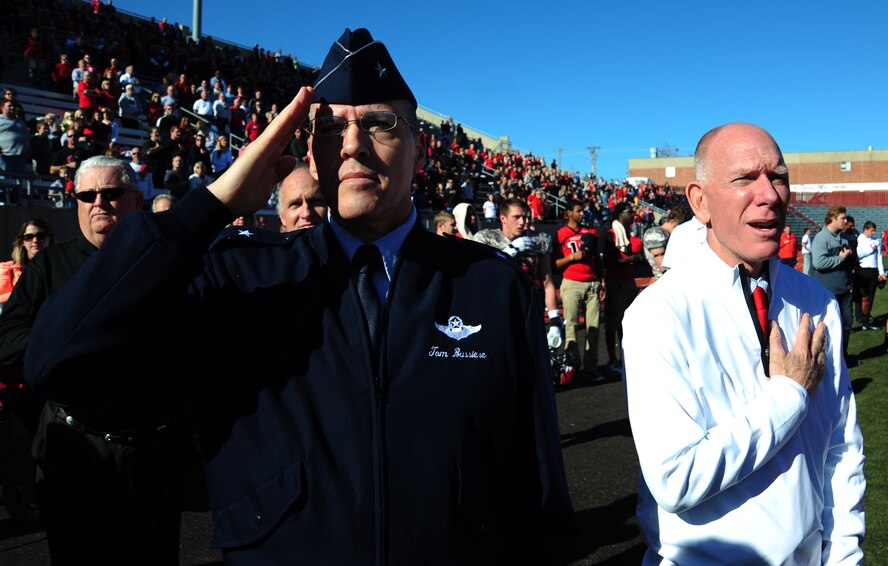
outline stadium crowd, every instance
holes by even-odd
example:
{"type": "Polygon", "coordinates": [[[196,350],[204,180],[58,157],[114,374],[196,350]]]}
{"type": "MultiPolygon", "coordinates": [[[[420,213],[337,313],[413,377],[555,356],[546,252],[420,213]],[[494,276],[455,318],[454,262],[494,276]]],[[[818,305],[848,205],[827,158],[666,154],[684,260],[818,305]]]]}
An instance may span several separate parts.
{"type": "MultiPolygon", "coordinates": [[[[244,145],[254,141],[299,87],[313,83],[318,69],[300,64],[295,56],[257,46],[247,49],[205,38],[195,43],[184,26],[120,14],[110,2],[66,2],[59,0],[39,0],[14,11],[0,26],[0,37],[8,43],[20,42],[29,64],[31,85],[70,95],[79,107],[58,117],[51,113],[26,119],[13,88],[6,89],[18,136],[12,152],[3,151],[4,156],[21,155],[21,163],[32,163],[35,174],[60,176],[58,184],[71,190],[77,164],[94,155],[116,156],[131,161],[147,203],[157,191],[182,196],[189,187],[208,183],[229,167],[244,145]],[[121,127],[147,132],[147,139],[133,157],[133,146],[120,143],[121,127]],[[203,172],[196,174],[197,162],[203,162],[203,172]]],[[[492,191],[496,205],[509,196],[529,201],[534,220],[558,221],[564,218],[564,203],[570,200],[588,201],[587,221],[609,222],[614,204],[629,200],[637,209],[638,236],[655,221],[651,205],[666,210],[681,200],[668,186],[632,185],[615,180],[583,179],[578,173],[560,170],[554,161],[548,165],[543,157],[516,150],[485,148],[480,139],[470,139],[461,125],[448,118],[438,125],[425,123],[421,129],[429,152],[426,166],[417,174],[414,201],[420,211],[452,210],[460,202],[479,203],[492,191]]],[[[307,136],[301,131],[295,135],[287,152],[304,159],[307,153],[307,136]]]]}
{"type": "MultiPolygon", "coordinates": [[[[78,167],[97,155],[116,158],[128,163],[142,198],[133,198],[133,210],[151,207],[154,196],[168,193],[176,203],[190,191],[203,190],[236,161],[241,150],[258,138],[300,86],[314,83],[318,70],[300,65],[294,57],[256,47],[247,50],[207,39],[195,44],[180,25],[120,16],[111,4],[45,0],[28,4],[3,25],[4,36],[25,37],[24,56],[34,60],[30,82],[71,96],[79,108],[60,116],[48,114],[28,120],[13,88],[5,88],[0,119],[0,171],[58,176],[57,193],[74,196],[78,167]],[[148,132],[145,143],[134,146],[119,143],[121,127],[148,132]],[[57,56],[58,60],[46,75],[40,62],[57,56]]],[[[417,130],[428,153],[413,183],[412,200],[418,212],[439,213],[447,233],[492,244],[519,260],[538,288],[546,290],[547,322],[559,319],[551,268],[566,272],[560,297],[572,292],[575,302],[564,310],[572,359],[592,382],[605,379],[597,371],[598,306],[603,301],[607,368],[615,377],[624,370],[617,356],[617,337],[622,345],[622,318],[638,292],[633,271],[636,265],[658,270],[671,230],[689,216],[671,212],[686,207],[686,199],[667,185],[588,178],[546,162],[544,157],[508,148],[489,148],[467,135],[462,125],[448,118],[436,125],[425,123],[417,130]],[[534,223],[559,223],[568,220],[553,240],[532,234],[534,223]],[[594,336],[594,344],[577,345],[582,316],[586,337],[594,336]],[[655,210],[670,224],[663,230],[657,226],[655,210]],[[479,232],[481,216],[487,229],[479,232]],[[502,230],[490,226],[498,219],[502,230]]],[[[30,259],[26,242],[52,241],[52,231],[33,222],[24,224],[17,240],[18,255],[8,267],[12,284],[30,259]]],[[[872,294],[885,275],[875,262],[882,257],[872,225],[858,249],[872,255],[872,294]]],[[[125,189],[114,187],[76,197],[85,206],[121,197],[125,189]]],[[[298,129],[285,152],[302,161],[308,160],[307,134],[298,129]]],[[[787,265],[797,266],[797,246],[794,236],[787,246],[787,265]]],[[[554,343],[549,332],[549,347],[559,349],[560,337],[554,343]]],[[[101,160],[91,167],[114,169],[101,160]]],[[[267,205],[278,206],[276,194],[267,205]]],[[[126,185],[128,174],[117,173],[126,185]]],[[[77,205],[74,198],[59,200],[77,205]]]]}
{"type": "MultiPolygon", "coordinates": [[[[162,233],[169,240],[158,238],[157,247],[163,252],[148,256],[161,258],[155,265],[155,273],[175,274],[175,269],[164,269],[167,266],[176,267],[170,247],[178,248],[175,253],[191,253],[173,222],[165,226],[165,220],[179,218],[201,229],[206,240],[211,241],[221,225],[220,218],[246,212],[249,206],[233,207],[241,202],[225,193],[224,183],[217,183],[212,197],[212,181],[231,167],[236,178],[238,170],[249,168],[259,172],[262,149],[271,147],[270,138],[290,137],[290,127],[306,116],[299,116],[290,108],[282,111],[284,102],[301,86],[315,83],[317,70],[303,66],[292,56],[255,47],[252,50],[218,43],[209,38],[193,43],[184,28],[166,21],[142,20],[121,16],[109,2],[107,5],[98,0],[88,3],[52,1],[38,1],[19,11],[3,25],[3,34],[24,38],[24,56],[37,63],[30,65],[28,75],[33,86],[49,86],[63,95],[69,95],[78,108],[62,116],[46,114],[28,119],[14,88],[5,88],[0,112],[0,175],[30,173],[57,176],[57,190],[76,198],[60,199],[77,207],[80,215],[90,221],[80,223],[84,238],[91,243],[90,254],[104,244],[106,236],[118,219],[144,208],[155,210],[160,202],[153,199],[158,193],[171,197],[165,200],[169,206],[182,199],[186,202],[166,215],[139,215],[159,231],[145,230],[137,235],[133,222],[127,224],[124,233],[148,240],[162,233]],[[111,226],[102,226],[102,231],[91,223],[89,211],[105,206],[117,214],[111,226]],[[143,130],[147,139],[139,146],[120,143],[122,129],[143,130]],[[218,218],[212,218],[213,222],[199,227],[200,214],[192,214],[192,211],[217,205],[218,218]],[[48,74],[40,74],[48,68],[39,62],[58,56],[58,60],[48,74]],[[251,152],[241,159],[240,152],[251,143],[256,143],[258,152],[251,152]],[[183,241],[177,246],[167,246],[167,242],[180,237],[183,241]],[[203,201],[207,207],[192,206],[203,201]],[[267,136],[259,137],[268,128],[267,136]]],[[[383,237],[403,228],[415,229],[417,213],[437,214],[438,234],[447,234],[442,239],[426,234],[420,228],[423,250],[439,250],[415,263],[417,275],[439,268],[435,262],[448,262],[448,272],[466,273],[462,268],[464,259],[448,250],[462,250],[467,254],[477,254],[492,266],[490,273],[500,276],[492,280],[509,282],[520,279],[522,285],[527,281],[523,277],[517,279],[511,268],[493,259],[493,253],[454,243],[450,235],[488,244],[517,260],[533,287],[527,286],[528,297],[537,297],[531,290],[536,287],[544,297],[545,319],[549,329],[545,335],[539,329],[538,320],[523,324],[530,331],[518,341],[504,341],[500,335],[489,333],[491,340],[488,344],[499,351],[535,352],[543,347],[540,339],[544,335],[552,354],[563,346],[570,355],[559,359],[557,368],[553,366],[556,385],[570,381],[567,365],[582,369],[581,375],[588,381],[604,381],[605,377],[598,373],[600,367],[597,356],[599,321],[603,319],[607,364],[603,367],[616,379],[630,375],[621,354],[618,356],[618,339],[621,347],[632,342],[623,340],[623,324],[630,333],[635,312],[641,310],[643,316],[657,311],[656,305],[648,305],[649,297],[667,292],[678,278],[668,276],[630,310],[639,290],[636,283],[636,267],[649,268],[656,279],[668,267],[663,258],[669,242],[674,250],[677,238],[672,232],[689,219],[689,214],[683,212],[686,198],[668,187],[649,183],[583,177],[575,172],[561,170],[554,160],[550,164],[544,157],[504,147],[486,148],[481,139],[472,139],[462,126],[449,117],[437,125],[425,123],[409,132],[395,132],[401,115],[384,110],[362,114],[357,121],[342,114],[328,116],[328,124],[312,124],[316,119],[306,122],[306,131],[311,131],[317,144],[317,136],[327,136],[327,150],[339,143],[338,135],[347,139],[350,124],[359,122],[359,128],[369,135],[419,136],[423,143],[404,145],[406,148],[426,147],[427,154],[416,160],[412,154],[407,159],[395,159],[394,151],[389,157],[410,173],[411,162],[425,164],[418,168],[412,186],[411,203],[407,201],[407,192],[388,191],[396,196],[403,195],[397,209],[407,211],[407,220],[401,226],[392,223],[393,215],[381,205],[374,212],[392,226],[351,224],[351,227],[372,228],[371,237],[362,239],[363,242],[383,242],[383,237]],[[377,118],[383,122],[380,130],[369,130],[363,118],[370,114],[388,115],[392,120],[385,123],[385,115],[377,118]],[[560,228],[554,235],[535,228],[533,224],[560,224],[560,228]],[[556,301],[555,273],[562,273],[560,298],[556,301]],[[656,222],[655,208],[661,215],[662,227],[656,222]],[[480,218],[484,218],[485,226],[482,227],[480,218]],[[563,309],[560,313],[558,304],[560,301],[563,309]]],[[[842,307],[845,320],[840,321],[832,312],[833,330],[841,329],[849,335],[852,299],[849,289],[852,275],[858,270],[867,278],[856,285],[866,289],[861,293],[859,319],[867,330],[880,330],[869,313],[877,286],[884,286],[886,275],[882,269],[882,248],[874,235],[876,228],[873,222],[864,223],[864,233],[845,239],[841,235],[843,230],[854,229],[846,227],[847,218],[844,208],[836,208],[826,217],[826,227],[813,241],[811,263],[818,272],[829,272],[832,274],[821,281],[826,288],[828,283],[836,283],[833,292],[842,307]],[[844,263],[841,269],[832,269],[844,263]]],[[[113,434],[96,434],[96,429],[78,423],[61,403],[47,406],[40,426],[60,428],[72,427],[77,433],[90,437],[108,460],[125,461],[117,453],[125,455],[143,448],[133,441],[148,430],[152,434],[168,429],[176,432],[175,442],[156,440],[163,450],[155,460],[174,468],[182,461],[196,456],[190,429],[179,422],[178,407],[151,407],[158,414],[150,414],[147,423],[119,419],[127,425],[113,434]],[[109,443],[119,443],[119,447],[110,447],[109,443]]],[[[53,477],[49,474],[43,476],[41,512],[50,532],[50,543],[57,545],[51,550],[58,555],[78,555],[81,536],[97,535],[101,529],[93,529],[90,525],[107,523],[111,514],[90,518],[79,526],[83,528],[83,533],[72,528],[72,510],[79,513],[86,507],[78,498],[81,485],[89,486],[84,493],[102,491],[111,481],[88,483],[100,479],[89,465],[78,471],[80,475],[70,473],[53,477]]],[[[76,276],[73,272],[85,262],[86,255],[69,243],[54,244],[52,230],[38,222],[28,221],[23,225],[17,238],[13,261],[2,266],[10,289],[24,272],[34,288],[49,288],[47,285],[35,285],[39,272],[32,267],[24,271],[33,256],[42,246],[50,247],[50,252],[37,255],[37,266],[56,260],[57,264],[72,267],[66,276],[76,276]]],[[[369,359],[376,361],[379,348],[379,297],[386,297],[387,285],[380,290],[367,274],[374,268],[382,279],[388,279],[381,269],[385,265],[375,243],[352,250],[356,264],[367,262],[356,272],[356,287],[361,295],[361,277],[369,289],[361,296],[360,318],[343,315],[338,325],[307,324],[313,329],[354,328],[354,323],[366,324],[369,359]],[[373,248],[378,258],[357,259],[364,254],[364,248],[373,248]]],[[[165,545],[157,545],[163,563],[172,563],[178,550],[178,495],[160,491],[169,487],[158,479],[157,494],[145,492],[153,498],[151,502],[136,500],[122,504],[134,516],[126,518],[141,526],[143,520],[140,505],[153,509],[154,499],[162,502],[155,510],[161,515],[159,524],[166,530],[165,545]]],[[[276,269],[302,258],[276,245],[280,240],[275,239],[268,246],[274,252],[268,275],[262,270],[233,269],[238,280],[245,272],[250,278],[249,291],[244,293],[244,304],[255,308],[253,288],[273,288],[283,284],[302,285],[304,278],[296,276],[297,269],[276,269]],[[278,280],[278,272],[286,272],[293,279],[278,280]]],[[[714,133],[705,152],[725,154],[723,162],[727,162],[733,145],[724,140],[732,136],[753,141],[771,158],[778,153],[777,145],[766,132],[744,125],[732,125],[720,140],[714,133]]],[[[764,345],[768,333],[766,304],[761,312],[753,294],[767,295],[770,268],[762,267],[769,258],[770,250],[758,250],[753,262],[741,257],[741,261],[754,264],[757,271],[753,279],[761,279],[761,283],[755,283],[756,290],[748,290],[750,314],[756,313],[755,337],[764,345]]],[[[256,256],[255,249],[225,238],[252,235],[248,229],[239,228],[250,223],[242,216],[230,225],[234,230],[217,235],[211,249],[221,256],[243,258],[243,265],[252,266],[256,256]]],[[[240,458],[245,445],[253,449],[257,443],[243,443],[233,435],[238,444],[226,441],[213,448],[224,455],[229,451],[235,457],[229,462],[215,458],[215,469],[228,468],[221,474],[211,469],[211,479],[215,478],[218,487],[214,495],[227,494],[229,484],[234,484],[232,471],[243,460],[251,474],[248,460],[240,458]]],[[[409,305],[420,305],[427,294],[440,297],[450,293],[457,299],[452,304],[466,305],[460,301],[489,279],[474,273],[464,279],[455,278],[456,283],[447,290],[418,286],[409,305]]],[[[793,282],[804,282],[783,293],[790,296],[796,287],[806,287],[809,280],[791,269],[798,269],[798,243],[787,227],[781,255],[793,282]]],[[[267,204],[278,207],[282,224],[286,226],[283,209],[299,202],[299,208],[324,207],[306,194],[290,198],[281,195],[287,190],[282,181],[267,204]]],[[[46,444],[39,454],[41,470],[63,469],[70,463],[66,458],[71,455],[58,445],[46,444]]],[[[301,532],[298,516],[287,517],[287,525],[250,550],[275,551],[280,540],[293,538],[286,529],[301,532]],[[279,537],[262,549],[274,536],[279,537]]],[[[451,316],[447,327],[436,323],[437,331],[448,338],[458,340],[480,331],[481,326],[464,326],[461,317],[451,316]]],[[[514,495],[531,493],[527,486],[537,484],[533,469],[511,475],[516,489],[502,490],[507,496],[497,497],[499,501],[517,499],[514,495]]],[[[514,308],[523,318],[534,309],[522,307],[536,303],[520,296],[521,301],[507,304],[509,296],[496,294],[496,302],[482,307],[500,313],[514,308]]],[[[326,356],[327,360],[335,360],[325,367],[323,364],[312,366],[318,375],[346,374],[349,368],[339,365],[348,359],[345,348],[326,356]]],[[[675,345],[670,353],[681,351],[682,347],[703,342],[696,333],[702,327],[700,321],[718,329],[717,323],[728,321],[727,315],[722,315],[722,320],[698,319],[695,325],[681,325],[691,339],[675,345]]],[[[295,157],[297,162],[308,160],[307,133],[297,128],[285,152],[295,157]]],[[[550,436],[538,445],[546,448],[555,447],[552,454],[559,454],[557,427],[549,426],[555,422],[553,406],[546,404],[545,419],[534,421],[543,423],[550,436]]],[[[811,395],[822,379],[813,366],[793,377],[811,395]]],[[[155,300],[160,304],[165,296],[154,291],[166,291],[169,287],[159,277],[154,287],[146,287],[145,300],[155,300]]],[[[325,164],[320,156],[323,149],[314,155],[318,156],[313,167],[327,166],[336,175],[336,151],[327,151],[325,164]]],[[[138,245],[125,251],[133,268],[145,269],[139,251],[148,247],[138,245]]],[[[44,327],[37,326],[33,338],[49,343],[47,328],[57,320],[53,317],[44,317],[44,327]]],[[[350,97],[350,89],[344,94],[328,83],[328,93],[344,98],[334,104],[352,107],[357,106],[350,97]]],[[[299,240],[295,236],[285,236],[295,243],[293,249],[307,249],[307,240],[329,231],[315,230],[299,240]]],[[[656,441],[649,442],[655,448],[662,442],[656,433],[663,429],[659,417],[651,420],[648,436],[656,441]]],[[[194,336],[203,336],[204,352],[219,346],[207,337],[206,328],[195,324],[194,336]]],[[[152,309],[143,309],[137,292],[125,299],[132,302],[130,308],[135,317],[152,309]]],[[[401,325],[402,338],[415,335],[417,325],[404,323],[406,316],[391,323],[401,325]]],[[[238,360],[237,370],[252,369],[256,358],[250,351],[238,360]]],[[[121,416],[94,408],[96,413],[86,413],[87,418],[103,417],[98,422],[110,422],[121,416]]],[[[75,309],[61,312],[67,317],[67,326],[78,329],[81,319],[75,309]]],[[[132,470],[127,463],[108,473],[109,481],[126,476],[132,470]]],[[[700,264],[700,276],[711,277],[716,268],[725,269],[721,263],[700,264]]],[[[789,186],[786,174],[774,175],[784,195],[783,202],[788,202],[789,186]]],[[[554,474],[544,474],[557,480],[552,483],[558,491],[567,494],[561,472],[556,468],[554,474]]],[[[568,498],[557,503],[556,516],[571,517],[568,498]]],[[[695,194],[711,196],[717,202],[715,189],[696,184],[695,194]]],[[[723,255],[746,254],[742,246],[722,246],[723,255]]],[[[726,217],[731,204],[711,208],[712,217],[726,217]]],[[[115,257],[106,252],[84,270],[98,271],[99,260],[111,265],[107,257],[115,257]]],[[[780,365],[774,377],[783,375],[783,356],[787,353],[774,348],[775,357],[780,365]]],[[[204,307],[193,312],[205,314],[222,303],[212,303],[212,292],[204,307]]],[[[568,528],[547,527],[570,540],[570,521],[564,522],[568,528]]],[[[509,426],[500,426],[499,421],[492,419],[496,429],[505,431],[504,439],[514,437],[509,426]]],[[[812,285],[818,301],[831,304],[831,298],[812,285]]],[[[446,424],[437,428],[447,434],[451,428],[445,425],[452,422],[452,415],[445,412],[442,421],[446,424]]],[[[342,221],[342,210],[349,208],[340,202],[330,217],[342,221]]],[[[11,312],[24,320],[24,309],[19,305],[18,315],[10,308],[1,322],[9,322],[11,312]]],[[[712,222],[708,229],[728,230],[730,222],[712,222]]],[[[471,403],[471,396],[462,395],[449,401],[455,407],[457,403],[471,403]]],[[[537,449],[540,459],[545,464],[559,459],[537,449]]],[[[158,468],[160,474],[170,474],[169,486],[179,485],[171,471],[158,468]]],[[[424,480],[440,478],[433,473],[418,473],[413,476],[424,480]]],[[[656,414],[656,407],[641,405],[645,417],[656,414]]],[[[413,429],[404,433],[405,443],[417,441],[413,429]]],[[[324,403],[317,406],[326,406],[329,400],[337,397],[327,393],[317,396],[324,403]]],[[[281,337],[275,345],[290,347],[290,336],[281,337]]],[[[446,356],[436,345],[427,358],[446,356]]],[[[504,403],[510,413],[513,406],[535,406],[534,403],[504,403]]],[[[529,463],[532,460],[524,455],[515,459],[509,454],[509,461],[529,463]]],[[[390,100],[407,101],[412,93],[401,91],[401,95],[390,100]]],[[[119,253],[122,247],[113,247],[126,237],[111,240],[111,249],[119,253]]],[[[326,430],[340,430],[353,434],[337,422],[326,430]]],[[[772,167],[776,172],[785,171],[781,157],[774,160],[780,167],[772,167]]],[[[51,290],[65,292],[67,281],[56,281],[59,287],[51,290]]],[[[760,358],[763,350],[756,345],[748,351],[760,358]]],[[[261,515],[252,515],[251,520],[259,528],[263,519],[261,515]]],[[[635,368],[636,375],[654,376],[656,373],[635,368]]],[[[271,370],[257,371],[264,378],[278,369],[269,364],[271,370]]],[[[337,413],[341,407],[331,405],[333,411],[318,410],[316,414],[337,413]]],[[[228,360],[218,359],[214,368],[221,371],[228,360]]],[[[821,345],[813,349],[822,348],[822,328],[813,340],[821,345]]],[[[672,298],[692,287],[687,284],[670,295],[672,298]]],[[[646,319],[634,325],[637,333],[639,327],[650,328],[646,319]]],[[[856,446],[857,436],[849,434],[847,445],[856,446]]],[[[247,184],[244,181],[237,190],[241,194],[248,194],[247,184]]],[[[638,395],[645,403],[658,397],[646,394],[638,395]]],[[[696,210],[706,211],[699,198],[694,201],[696,210]]],[[[330,442],[335,451],[346,445],[345,442],[330,442]]],[[[308,101],[303,92],[300,100],[307,114],[308,101]]],[[[486,352],[473,352],[473,358],[486,359],[486,352]]],[[[340,270],[344,282],[352,276],[346,269],[340,270]]],[[[847,355],[847,336],[845,337],[845,364],[853,365],[847,355]]],[[[663,506],[662,512],[672,514],[675,506],[663,506]]],[[[89,287],[84,282],[93,280],[78,279],[75,286],[89,287]]],[[[126,391],[123,397],[128,400],[136,398],[136,394],[126,391]]],[[[549,399],[548,388],[542,388],[541,399],[549,399]]],[[[330,380],[320,380],[333,390],[337,386],[330,380]]],[[[327,507],[316,510],[317,517],[324,517],[327,507]]],[[[252,344],[257,351],[268,346],[259,342],[252,344]]],[[[71,398],[76,402],[84,390],[77,390],[71,398]]],[[[406,408],[416,410],[416,404],[402,401],[406,408]]],[[[399,247],[383,248],[383,251],[395,251],[388,256],[394,256],[399,247]]],[[[242,423],[243,415],[237,410],[231,412],[242,423]]],[[[78,345],[68,346],[73,353],[81,352],[78,345]]],[[[416,505],[419,515],[425,512],[425,505],[416,505]]],[[[390,99],[380,95],[373,102],[384,102],[390,99]]],[[[123,541],[128,532],[110,539],[123,541]]],[[[751,335],[754,327],[746,324],[744,330],[751,335]]],[[[502,478],[495,478],[491,485],[503,484],[502,478]]],[[[436,445],[422,437],[421,445],[436,445]]],[[[410,174],[400,177],[409,186],[410,174]]],[[[274,446],[269,451],[274,459],[278,451],[274,446]]],[[[18,292],[12,299],[21,299],[26,293],[18,292]]],[[[653,340],[635,342],[647,347],[653,340]]],[[[229,504],[220,500],[214,502],[217,507],[229,504]]],[[[479,365],[480,369],[471,371],[493,373],[479,365]]],[[[366,89],[365,85],[351,85],[349,88],[366,89]]],[[[773,188],[774,179],[769,177],[767,187],[773,188]]],[[[279,404],[269,413],[280,414],[279,404]]],[[[153,273],[141,278],[141,282],[149,281],[153,273]]],[[[321,214],[316,212],[316,220],[308,222],[321,222],[321,214]]],[[[215,379],[222,371],[208,372],[215,379]]],[[[357,525],[355,532],[362,532],[365,525],[357,525]]],[[[374,384],[385,381],[373,375],[374,384]]],[[[312,411],[294,411],[294,414],[303,415],[312,411]]],[[[412,313],[418,322],[420,309],[412,313]]],[[[38,438],[48,438],[49,433],[42,432],[38,438]]],[[[323,477],[330,479],[334,474],[324,472],[323,477]]],[[[731,258],[718,257],[729,265],[731,258]]],[[[94,317],[95,320],[115,320],[112,318],[94,317]]],[[[545,355],[532,358],[537,364],[545,355]]],[[[340,226],[333,222],[331,234],[340,226]]],[[[428,469],[438,471],[434,461],[428,469]]],[[[404,369],[404,376],[417,372],[404,369]]],[[[19,289],[29,289],[27,280],[19,289]]],[[[79,364],[86,356],[75,356],[79,364]]],[[[285,429],[274,422],[274,430],[285,429]]],[[[201,435],[201,443],[212,435],[201,435]]],[[[172,300],[166,301],[166,306],[177,304],[172,300]]],[[[200,321],[201,316],[184,317],[200,321]]],[[[308,541],[306,548],[312,548],[314,541],[308,541]]],[[[851,390],[842,381],[843,391],[851,390]]],[[[425,331],[433,334],[431,324],[425,331]]],[[[154,325],[151,316],[144,319],[154,325]]],[[[141,333],[145,328],[133,325],[141,333]]],[[[243,546],[239,540],[231,546],[243,546]]],[[[339,67],[328,71],[332,76],[339,67]]],[[[679,332],[670,332],[668,335],[679,336],[679,332]]],[[[485,439],[484,433],[473,437],[485,439]]],[[[672,529],[681,532],[682,525],[672,529]]],[[[201,259],[187,257],[183,261],[201,259]]],[[[14,353],[20,357],[22,348],[14,353]]],[[[106,494],[112,504],[109,489],[106,494]]],[[[857,416],[852,412],[850,422],[857,416]]],[[[355,428],[364,432],[365,426],[355,428]]],[[[28,309],[28,316],[36,309],[28,309]]],[[[498,367],[495,371],[509,371],[498,367]]],[[[688,353],[689,359],[697,353],[688,353]]],[[[314,524],[321,525],[323,521],[315,521],[314,524]]],[[[458,444],[462,446],[462,433],[458,444]]],[[[651,383],[650,388],[661,384],[651,383]]],[[[673,417],[674,423],[682,420],[673,417]]],[[[9,302],[16,308],[15,300],[9,302]]],[[[681,245],[688,246],[688,239],[681,245]]],[[[250,480],[256,480],[256,476],[250,476],[250,480]]],[[[397,379],[390,380],[392,383],[398,383],[397,379]]]]}

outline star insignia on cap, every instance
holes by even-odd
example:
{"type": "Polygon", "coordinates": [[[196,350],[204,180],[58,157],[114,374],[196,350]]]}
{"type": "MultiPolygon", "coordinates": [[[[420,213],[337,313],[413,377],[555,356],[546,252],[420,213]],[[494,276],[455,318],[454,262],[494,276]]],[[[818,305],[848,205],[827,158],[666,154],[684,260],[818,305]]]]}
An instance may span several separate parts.
{"type": "Polygon", "coordinates": [[[384,67],[378,62],[376,68],[376,69],[379,74],[379,78],[382,78],[385,73],[386,73],[387,69],[388,68],[384,67]]]}
{"type": "Polygon", "coordinates": [[[248,229],[246,230],[238,230],[238,235],[241,236],[252,237],[254,234],[248,229]]]}

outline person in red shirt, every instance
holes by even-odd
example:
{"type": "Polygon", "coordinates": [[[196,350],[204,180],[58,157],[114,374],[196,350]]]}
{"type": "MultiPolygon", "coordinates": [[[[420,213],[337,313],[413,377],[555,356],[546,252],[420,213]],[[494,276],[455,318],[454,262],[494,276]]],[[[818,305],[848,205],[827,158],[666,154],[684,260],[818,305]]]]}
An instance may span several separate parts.
{"type": "Polygon", "coordinates": [[[261,122],[259,122],[257,113],[253,112],[251,115],[251,119],[245,126],[245,137],[251,141],[255,141],[256,139],[261,133],[263,129],[261,122]]]}
{"type": "Polygon", "coordinates": [[[626,200],[626,192],[623,186],[621,185],[616,188],[614,193],[614,197],[617,202],[623,201],[626,200]]]}
{"type": "Polygon", "coordinates": [[[533,190],[528,194],[527,203],[532,215],[532,220],[536,221],[542,219],[544,214],[544,207],[541,199],[540,199],[538,190],[533,190]]]}
{"type": "Polygon", "coordinates": [[[184,74],[180,74],[178,80],[174,84],[178,92],[184,95],[184,93],[190,92],[190,82],[187,78],[187,75],[183,73],[184,74]]]}
{"type": "Polygon", "coordinates": [[[70,65],[68,54],[62,54],[60,57],[60,62],[56,64],[54,69],[51,74],[53,83],[56,91],[70,94],[71,90],[71,76],[73,69],[70,65]]]}
{"type": "Polygon", "coordinates": [[[246,111],[244,107],[244,102],[242,97],[238,96],[235,100],[233,104],[229,109],[230,119],[229,123],[231,133],[243,137],[246,120],[246,111]]]}
{"type": "Polygon", "coordinates": [[[105,68],[102,76],[109,78],[113,80],[119,80],[119,78],[123,73],[119,67],[119,62],[118,58],[112,57],[109,62],[109,66],[105,68]]]}
{"type": "Polygon", "coordinates": [[[91,116],[93,111],[98,108],[101,97],[100,91],[93,82],[93,73],[89,71],[84,71],[84,80],[78,84],[77,90],[79,101],[79,108],[84,111],[84,115],[91,116]]]}
{"type": "Polygon", "coordinates": [[[797,261],[797,238],[792,234],[789,226],[788,225],[784,227],[780,240],[778,255],[783,263],[791,268],[795,268],[797,261]]]}
{"type": "Polygon", "coordinates": [[[600,284],[601,275],[598,248],[598,234],[595,229],[583,225],[583,204],[575,199],[567,204],[567,223],[556,232],[557,245],[555,249],[555,266],[563,275],[560,291],[564,312],[566,348],[570,351],[577,363],[581,360],[577,340],[577,328],[580,323],[580,312],[584,313],[585,323],[585,345],[582,360],[582,369],[586,378],[594,382],[603,381],[604,377],[597,373],[600,307],[603,289],[600,284]]]}

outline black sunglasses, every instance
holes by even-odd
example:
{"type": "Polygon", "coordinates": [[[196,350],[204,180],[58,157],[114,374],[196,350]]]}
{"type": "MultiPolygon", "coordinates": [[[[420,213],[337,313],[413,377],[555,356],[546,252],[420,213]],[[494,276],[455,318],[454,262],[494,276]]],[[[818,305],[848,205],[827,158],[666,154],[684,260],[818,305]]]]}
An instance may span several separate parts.
{"type": "Polygon", "coordinates": [[[23,235],[23,241],[30,241],[34,239],[38,241],[43,241],[47,239],[48,235],[46,232],[38,232],[34,233],[27,233],[23,235]]]}
{"type": "Polygon", "coordinates": [[[81,202],[90,204],[95,202],[98,195],[100,194],[104,200],[110,201],[114,201],[120,198],[125,192],[133,192],[133,189],[121,187],[112,187],[107,189],[95,190],[86,190],[75,192],[75,198],[81,202]]]}

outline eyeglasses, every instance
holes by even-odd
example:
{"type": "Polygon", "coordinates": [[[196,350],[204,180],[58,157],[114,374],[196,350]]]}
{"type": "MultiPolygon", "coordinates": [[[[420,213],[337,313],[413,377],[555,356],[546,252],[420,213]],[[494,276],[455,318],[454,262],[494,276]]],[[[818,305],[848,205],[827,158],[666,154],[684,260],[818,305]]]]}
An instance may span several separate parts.
{"type": "Polygon", "coordinates": [[[111,201],[115,201],[121,197],[125,192],[134,192],[133,189],[122,187],[112,187],[107,189],[95,190],[92,189],[75,192],[75,198],[81,202],[91,204],[95,202],[98,195],[102,196],[103,200],[111,201]]]}
{"type": "Polygon", "coordinates": [[[25,233],[23,236],[23,240],[27,242],[31,241],[35,239],[41,242],[47,239],[48,235],[46,232],[36,232],[34,233],[25,233]]]}
{"type": "Polygon", "coordinates": [[[393,139],[396,135],[392,132],[396,127],[399,119],[403,121],[412,129],[413,127],[407,119],[392,112],[382,111],[374,111],[363,114],[358,120],[347,120],[342,117],[330,115],[320,116],[306,122],[302,129],[311,135],[321,137],[330,137],[343,135],[350,124],[356,123],[362,131],[372,136],[378,140],[393,139]]]}

